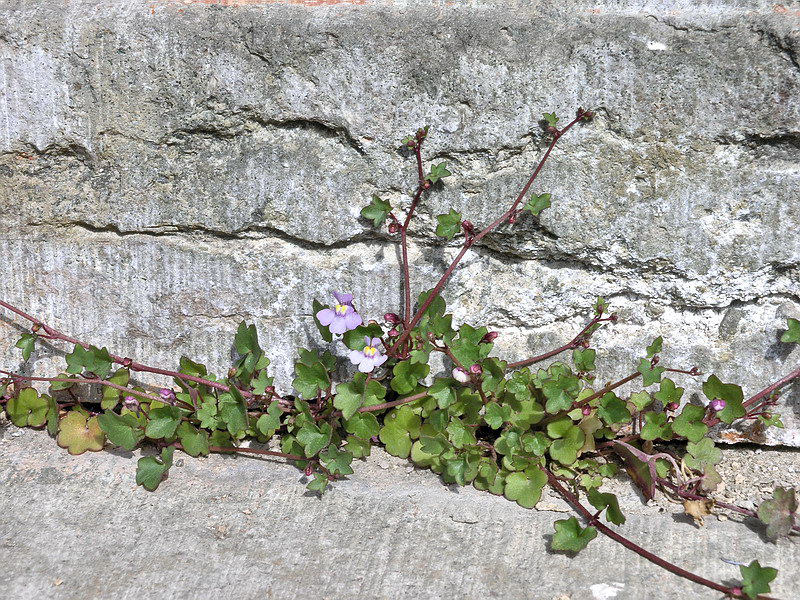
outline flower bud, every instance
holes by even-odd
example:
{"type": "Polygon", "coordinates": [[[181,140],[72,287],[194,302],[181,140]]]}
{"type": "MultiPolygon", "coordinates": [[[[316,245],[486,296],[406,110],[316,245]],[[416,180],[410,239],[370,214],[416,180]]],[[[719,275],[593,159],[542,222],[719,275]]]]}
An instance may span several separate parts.
{"type": "Polygon", "coordinates": [[[590,415],[592,411],[591,407],[587,406],[584,406],[582,409],[582,413],[585,417],[586,416],[590,415]]]}
{"type": "Polygon", "coordinates": [[[305,476],[309,477],[313,474],[313,470],[311,465],[309,464],[305,469],[304,474],[305,472],[305,476]]]}
{"type": "Polygon", "coordinates": [[[516,213],[509,215],[508,222],[511,224],[513,224],[517,222],[517,220],[516,213]]]}
{"type": "Polygon", "coordinates": [[[397,223],[393,222],[389,224],[388,228],[388,232],[391,234],[397,233],[399,230],[399,226],[397,223]]]}
{"type": "Polygon", "coordinates": [[[124,397],[123,402],[123,407],[132,412],[139,413],[140,407],[140,402],[136,397],[128,395],[124,397]]]}
{"type": "Polygon", "coordinates": [[[689,372],[689,374],[693,376],[697,376],[702,375],[702,373],[699,369],[698,367],[692,367],[689,372]]]}
{"type": "Polygon", "coordinates": [[[548,126],[546,129],[547,133],[552,134],[556,134],[558,133],[558,129],[556,127],[552,126],[548,126]]]}
{"type": "Polygon", "coordinates": [[[618,317],[617,313],[612,313],[609,318],[610,322],[614,324],[618,322],[618,317]]]}
{"type": "Polygon", "coordinates": [[[389,336],[391,337],[395,337],[399,335],[399,331],[395,328],[392,328],[388,333],[389,336]]]}
{"type": "Polygon", "coordinates": [[[123,367],[127,368],[128,366],[129,368],[132,363],[132,359],[125,357],[127,358],[123,358],[122,363],[121,363],[123,367]]]}
{"type": "Polygon", "coordinates": [[[486,334],[483,337],[480,342],[481,343],[492,343],[499,335],[499,333],[495,331],[491,331],[486,334]]]}
{"type": "Polygon", "coordinates": [[[35,323],[31,328],[32,332],[35,333],[39,331],[41,329],[42,325],[41,323],[35,323]]]}
{"type": "Polygon", "coordinates": [[[173,390],[166,388],[161,388],[158,393],[163,400],[167,402],[172,402],[176,400],[175,394],[173,390]]]}
{"type": "Polygon", "coordinates": [[[475,363],[477,364],[472,364],[469,369],[470,373],[477,375],[483,374],[482,373],[482,368],[479,364],[475,363]]]}
{"type": "Polygon", "coordinates": [[[470,379],[469,375],[463,368],[457,367],[452,370],[452,375],[455,380],[461,383],[467,383],[470,379]]]}
{"type": "Polygon", "coordinates": [[[399,315],[398,314],[389,312],[391,313],[386,313],[384,316],[384,321],[391,324],[397,324],[401,322],[399,315]]]}
{"type": "Polygon", "coordinates": [[[432,184],[431,183],[429,180],[425,180],[424,185],[423,183],[423,188],[427,190],[428,189],[430,189],[432,184]]]}
{"type": "Polygon", "coordinates": [[[237,374],[238,371],[237,368],[233,367],[231,367],[228,372],[228,378],[234,378],[237,374]]]}
{"type": "Polygon", "coordinates": [[[666,408],[671,411],[675,411],[679,408],[679,404],[675,402],[670,402],[672,403],[667,404],[666,408]]]}
{"type": "Polygon", "coordinates": [[[727,405],[726,401],[722,399],[717,398],[712,400],[710,404],[711,409],[716,412],[723,410],[727,405]]]}
{"type": "Polygon", "coordinates": [[[474,233],[474,225],[469,220],[465,220],[461,223],[463,228],[466,233],[470,234],[474,233]]]}

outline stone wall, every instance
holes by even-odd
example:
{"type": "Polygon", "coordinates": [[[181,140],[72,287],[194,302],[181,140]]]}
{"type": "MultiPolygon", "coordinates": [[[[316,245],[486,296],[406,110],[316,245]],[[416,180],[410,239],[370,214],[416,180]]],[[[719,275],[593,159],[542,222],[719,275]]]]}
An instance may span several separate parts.
{"type": "MultiPolygon", "coordinates": [[[[485,239],[454,276],[445,295],[456,315],[499,330],[498,353],[510,359],[524,358],[565,342],[581,327],[596,295],[609,297],[623,322],[597,335],[602,378],[625,375],[655,335],[665,336],[664,360],[677,367],[697,366],[754,392],[797,364],[800,352],[777,341],[787,316],[800,317],[800,10],[768,2],[523,2],[168,0],[0,1],[0,287],[3,296],[63,330],[144,361],[173,366],[181,353],[226,370],[235,325],[243,318],[257,322],[282,389],[290,384],[293,349],[320,343],[309,310],[313,297],[326,301],[333,290],[353,291],[363,314],[374,317],[399,306],[401,295],[396,244],[357,216],[373,192],[406,206],[415,178],[413,162],[396,151],[400,139],[424,123],[432,127],[424,158],[447,161],[454,175],[423,204],[412,238],[412,275],[417,289],[431,285],[458,247],[442,245],[432,233],[435,216],[453,206],[477,224],[486,223],[509,203],[546,146],[537,122],[545,110],[572,115],[578,106],[600,107],[598,121],[565,136],[534,190],[553,193],[553,209],[485,239]]],[[[786,430],[769,433],[766,443],[800,446],[800,389],[783,398],[786,430]]],[[[8,312],[0,332],[1,367],[19,369],[19,351],[7,352],[18,333],[8,312]]],[[[38,351],[35,370],[48,372],[57,349],[38,351]]]]}

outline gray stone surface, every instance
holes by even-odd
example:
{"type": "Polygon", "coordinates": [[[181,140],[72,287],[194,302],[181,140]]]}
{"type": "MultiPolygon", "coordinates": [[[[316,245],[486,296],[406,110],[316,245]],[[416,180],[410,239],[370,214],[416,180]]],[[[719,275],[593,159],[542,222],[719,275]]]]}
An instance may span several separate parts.
{"type": "MultiPolygon", "coordinates": [[[[184,458],[155,494],[134,486],[135,456],[124,452],[89,453],[72,458],[43,432],[9,427],[0,431],[0,586],[8,598],[66,600],[236,597],[241,598],[338,598],[391,599],[498,598],[548,600],[626,600],[686,598],[719,598],[717,594],[673,576],[600,535],[576,559],[546,551],[554,520],[566,518],[567,506],[546,494],[536,512],[471,488],[448,488],[430,471],[420,471],[380,451],[356,466],[356,473],[321,498],[305,492],[300,471],[277,462],[240,457],[184,458]]],[[[620,530],[631,539],[683,567],[715,580],[733,583],[739,576],[738,568],[719,559],[749,563],[755,559],[781,570],[771,595],[786,600],[798,597],[800,546],[788,538],[775,545],[765,542],[749,520],[708,517],[704,528],[693,525],[678,506],[663,501],[645,506],[626,481],[619,481],[610,489],[619,494],[627,522],[620,530]]],[[[800,466],[800,453],[729,449],[720,468],[728,484],[722,497],[737,503],[760,502],[776,484],[796,484],[800,466]]]]}
{"type": "MultiPolygon", "coordinates": [[[[171,366],[185,353],[224,371],[230,359],[229,341],[240,318],[254,319],[267,342],[281,389],[290,381],[293,348],[317,343],[309,311],[312,298],[327,299],[333,289],[354,291],[363,313],[374,318],[399,305],[397,252],[392,241],[357,217],[372,192],[407,207],[414,165],[395,150],[398,140],[421,124],[433,127],[425,158],[448,160],[455,175],[423,204],[412,242],[414,284],[430,285],[454,249],[441,246],[431,233],[435,215],[453,205],[477,224],[488,222],[511,199],[545,146],[537,122],[544,110],[571,115],[578,105],[600,107],[598,122],[566,136],[534,189],[554,193],[554,206],[536,223],[530,220],[489,237],[451,281],[447,296],[457,316],[501,330],[498,353],[511,359],[527,357],[567,340],[581,325],[594,296],[610,296],[624,323],[598,336],[602,378],[623,376],[655,334],[666,336],[665,359],[679,367],[696,366],[756,391],[797,364],[800,353],[776,341],[787,316],[800,317],[799,10],[770,2],[468,2],[318,2],[87,0],[64,3],[0,0],[0,235],[2,296],[76,335],[150,362],[171,366]]],[[[784,397],[785,430],[770,432],[765,442],[800,446],[800,390],[784,397]]],[[[35,355],[40,372],[53,367],[47,350],[35,355]]],[[[15,329],[2,327],[0,349],[11,345],[15,329]]],[[[1,366],[16,369],[18,356],[2,352],[1,366]]]]}

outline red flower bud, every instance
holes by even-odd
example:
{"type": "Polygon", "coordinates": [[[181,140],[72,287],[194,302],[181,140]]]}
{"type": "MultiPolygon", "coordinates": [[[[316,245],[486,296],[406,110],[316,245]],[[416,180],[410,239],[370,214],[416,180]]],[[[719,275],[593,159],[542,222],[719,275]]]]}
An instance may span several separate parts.
{"type": "Polygon", "coordinates": [[[313,470],[311,465],[308,465],[305,469],[305,474],[308,478],[309,477],[313,474],[313,470]]]}
{"type": "Polygon", "coordinates": [[[499,333],[495,331],[491,331],[486,334],[483,337],[480,342],[481,343],[492,343],[499,335],[499,333]]]}
{"type": "Polygon", "coordinates": [[[477,363],[470,366],[469,371],[473,374],[478,375],[482,374],[482,367],[478,364],[477,363]]]}
{"type": "Polygon", "coordinates": [[[399,230],[399,226],[397,223],[393,222],[389,224],[388,228],[388,232],[392,234],[397,233],[399,230]]]}
{"type": "Polygon", "coordinates": [[[392,328],[388,333],[389,336],[391,337],[395,337],[399,335],[399,331],[395,328],[392,328]]]}
{"type": "Polygon", "coordinates": [[[546,130],[548,134],[557,134],[559,130],[556,127],[552,126],[548,126],[546,130]]]}
{"type": "Polygon", "coordinates": [[[591,414],[592,410],[592,408],[588,406],[584,406],[582,409],[582,414],[585,416],[587,416],[591,414]]]}
{"type": "Polygon", "coordinates": [[[470,234],[474,232],[474,225],[469,220],[465,220],[462,222],[462,226],[465,231],[465,232],[470,233],[470,234]]]}
{"type": "Polygon", "coordinates": [[[679,408],[679,404],[675,402],[670,402],[666,407],[668,410],[673,411],[677,410],[679,408]]]}
{"type": "Polygon", "coordinates": [[[391,313],[386,313],[384,316],[384,321],[391,324],[397,324],[401,322],[399,315],[398,314],[389,312],[391,313]]]}

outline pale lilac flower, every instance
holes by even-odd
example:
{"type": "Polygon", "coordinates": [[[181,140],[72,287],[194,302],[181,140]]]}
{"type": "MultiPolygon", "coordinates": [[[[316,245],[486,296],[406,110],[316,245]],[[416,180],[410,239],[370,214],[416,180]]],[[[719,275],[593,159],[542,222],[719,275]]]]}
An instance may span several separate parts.
{"type": "Polygon", "coordinates": [[[161,398],[167,403],[171,403],[176,400],[176,396],[173,390],[166,388],[161,388],[158,393],[161,398]]]}
{"type": "Polygon", "coordinates": [[[727,404],[725,400],[721,399],[713,399],[710,404],[712,410],[716,412],[723,410],[727,404]]]}
{"type": "Polygon", "coordinates": [[[470,373],[477,375],[483,374],[482,373],[482,368],[478,363],[471,365],[469,369],[470,373]]]}
{"type": "Polygon", "coordinates": [[[140,402],[136,397],[128,395],[124,397],[123,401],[123,405],[126,409],[139,415],[140,411],[140,402]]]}
{"type": "Polygon", "coordinates": [[[364,373],[369,373],[375,368],[381,366],[388,358],[380,352],[377,347],[380,342],[380,338],[374,338],[370,339],[367,335],[365,338],[365,348],[361,351],[352,351],[349,356],[352,363],[358,365],[358,370],[364,373]]]}
{"type": "Polygon", "coordinates": [[[466,383],[470,381],[470,377],[466,370],[459,367],[455,367],[452,372],[452,377],[461,383],[466,383]]]}
{"type": "Polygon", "coordinates": [[[353,295],[334,292],[337,303],[333,309],[327,308],[321,310],[315,315],[323,326],[328,326],[332,334],[342,334],[347,331],[355,329],[363,323],[362,318],[356,311],[352,304],[353,295]]]}

